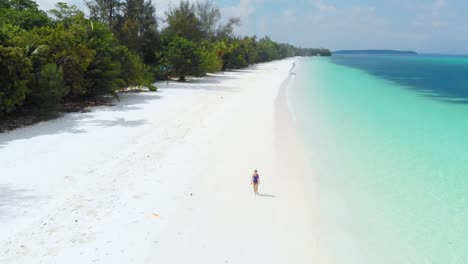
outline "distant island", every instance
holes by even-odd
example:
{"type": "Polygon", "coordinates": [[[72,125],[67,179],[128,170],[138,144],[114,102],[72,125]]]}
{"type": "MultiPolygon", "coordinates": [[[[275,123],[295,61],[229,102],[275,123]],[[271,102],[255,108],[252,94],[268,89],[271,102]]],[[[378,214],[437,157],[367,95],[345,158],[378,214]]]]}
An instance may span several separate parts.
{"type": "Polygon", "coordinates": [[[334,51],[333,54],[373,54],[377,55],[382,54],[391,54],[410,55],[417,55],[417,53],[413,51],[390,50],[389,50],[342,50],[338,51],[334,51]]]}

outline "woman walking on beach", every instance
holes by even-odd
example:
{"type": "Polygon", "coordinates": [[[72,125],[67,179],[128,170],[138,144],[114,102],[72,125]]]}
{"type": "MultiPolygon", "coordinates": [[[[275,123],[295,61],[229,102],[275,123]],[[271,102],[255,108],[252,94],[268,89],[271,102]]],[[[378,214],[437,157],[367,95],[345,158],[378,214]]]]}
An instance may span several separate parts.
{"type": "Polygon", "coordinates": [[[260,178],[258,173],[257,170],[254,170],[254,174],[252,175],[251,184],[253,185],[254,189],[255,196],[256,195],[258,195],[258,186],[260,183],[260,178]]]}

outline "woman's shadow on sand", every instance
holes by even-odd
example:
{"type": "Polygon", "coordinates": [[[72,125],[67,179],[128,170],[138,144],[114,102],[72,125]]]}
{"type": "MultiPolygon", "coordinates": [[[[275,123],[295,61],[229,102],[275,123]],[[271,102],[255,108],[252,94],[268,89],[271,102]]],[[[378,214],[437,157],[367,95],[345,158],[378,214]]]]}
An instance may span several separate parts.
{"type": "Polygon", "coordinates": [[[276,196],[275,195],[260,193],[256,194],[261,197],[266,197],[275,198],[276,196]]]}

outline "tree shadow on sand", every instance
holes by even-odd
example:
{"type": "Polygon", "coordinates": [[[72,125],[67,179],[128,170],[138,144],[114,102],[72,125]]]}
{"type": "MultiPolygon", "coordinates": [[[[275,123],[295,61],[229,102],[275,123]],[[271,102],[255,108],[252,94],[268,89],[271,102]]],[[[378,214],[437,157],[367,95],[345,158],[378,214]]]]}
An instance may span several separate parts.
{"type": "Polygon", "coordinates": [[[220,91],[236,93],[236,89],[231,87],[217,85],[214,81],[212,85],[206,85],[208,82],[204,80],[199,80],[201,81],[194,81],[185,83],[171,82],[170,81],[169,86],[166,86],[163,88],[168,89],[173,89],[194,90],[203,90],[216,92],[216,91],[220,92],[220,91]]]}
{"type": "Polygon", "coordinates": [[[233,70],[229,70],[228,72],[232,72],[243,73],[251,73],[256,71],[253,69],[231,69],[233,70]]]}
{"type": "Polygon", "coordinates": [[[110,117],[109,119],[93,120],[94,117],[93,110],[116,112],[123,112],[140,110],[142,104],[148,104],[161,98],[160,96],[150,92],[131,93],[119,93],[120,101],[110,106],[101,106],[94,108],[88,108],[89,112],[63,114],[60,118],[42,122],[29,126],[17,129],[6,133],[0,134],[0,149],[14,141],[34,138],[40,136],[67,133],[78,134],[87,133],[85,126],[93,125],[91,126],[111,127],[119,126],[126,127],[135,127],[147,124],[147,120],[140,119],[136,120],[127,120],[122,117],[110,117]]]}
{"type": "Polygon", "coordinates": [[[142,119],[136,120],[127,120],[124,118],[116,118],[113,120],[98,120],[84,121],[81,123],[89,124],[94,126],[98,126],[105,127],[105,128],[118,126],[127,127],[135,127],[143,125],[147,123],[147,121],[142,119]]]}
{"type": "Polygon", "coordinates": [[[200,78],[193,77],[189,78],[184,82],[173,81],[165,82],[158,82],[157,86],[164,89],[176,89],[197,90],[220,91],[224,91],[235,92],[236,90],[230,87],[219,85],[227,80],[235,80],[240,78],[240,76],[232,75],[228,73],[217,73],[215,74],[211,74],[207,76],[200,78]]]}

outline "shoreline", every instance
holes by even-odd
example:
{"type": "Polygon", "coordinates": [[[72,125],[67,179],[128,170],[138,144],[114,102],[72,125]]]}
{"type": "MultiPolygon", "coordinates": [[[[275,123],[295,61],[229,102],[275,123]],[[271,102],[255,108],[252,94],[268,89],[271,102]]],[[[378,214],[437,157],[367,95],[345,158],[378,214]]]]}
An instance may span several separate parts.
{"type": "Polygon", "coordinates": [[[289,240],[286,243],[281,243],[279,248],[286,248],[281,263],[303,263],[320,262],[321,257],[318,252],[318,232],[319,228],[318,201],[313,169],[310,167],[306,153],[306,148],[299,130],[289,94],[296,75],[292,73],[297,67],[298,60],[290,68],[288,79],[285,80],[280,89],[275,102],[275,133],[276,163],[275,170],[278,180],[277,184],[285,184],[287,181],[287,187],[282,191],[282,195],[286,198],[281,201],[281,208],[287,208],[287,214],[281,211],[277,214],[278,221],[278,225],[283,227],[281,237],[287,237],[295,243],[291,244],[289,240]]]}
{"type": "Polygon", "coordinates": [[[312,258],[310,247],[313,222],[307,187],[303,182],[308,173],[302,170],[304,160],[294,130],[291,116],[280,110],[287,103],[277,104],[282,89],[280,85],[288,77],[293,60],[289,59],[256,65],[240,71],[213,74],[209,77],[192,79],[190,83],[171,83],[168,88],[162,84],[158,93],[126,94],[116,106],[94,108],[91,112],[70,114],[56,120],[41,123],[0,135],[0,175],[9,175],[0,181],[1,244],[0,263],[155,263],[283,263],[287,260],[293,260],[297,263],[309,263],[312,258]],[[258,168],[261,176],[260,196],[254,196],[250,184],[250,172],[258,168]]]}
{"type": "Polygon", "coordinates": [[[279,93],[281,93],[281,90],[284,89],[285,98],[291,117],[296,125],[297,125],[297,120],[295,112],[292,106],[292,104],[290,94],[290,88],[295,77],[297,73],[293,71],[297,68],[298,59],[293,64],[289,72],[290,75],[288,77],[282,85],[281,89],[279,93]],[[282,87],[285,86],[287,87],[282,87]]]}

